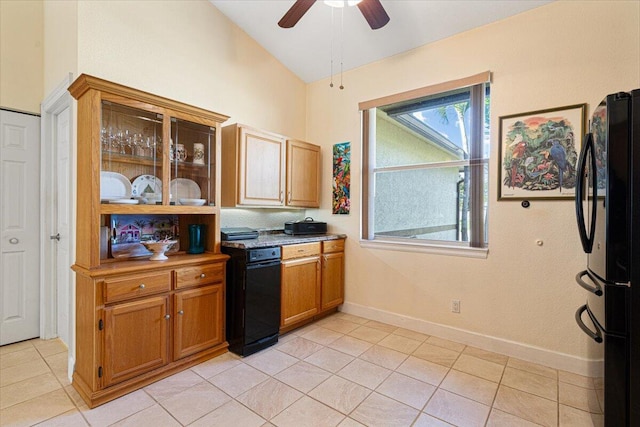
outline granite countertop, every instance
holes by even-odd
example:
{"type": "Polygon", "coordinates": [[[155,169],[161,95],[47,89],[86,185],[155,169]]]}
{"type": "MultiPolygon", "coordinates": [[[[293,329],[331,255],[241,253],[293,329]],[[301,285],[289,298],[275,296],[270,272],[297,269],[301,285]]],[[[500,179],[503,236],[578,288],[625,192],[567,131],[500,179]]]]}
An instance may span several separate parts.
{"type": "Polygon", "coordinates": [[[329,240],[343,239],[347,237],[345,234],[321,234],[299,235],[289,235],[282,232],[276,233],[265,233],[261,232],[258,237],[254,239],[250,239],[230,241],[221,241],[221,246],[226,247],[245,249],[268,247],[324,241],[329,240]]]}

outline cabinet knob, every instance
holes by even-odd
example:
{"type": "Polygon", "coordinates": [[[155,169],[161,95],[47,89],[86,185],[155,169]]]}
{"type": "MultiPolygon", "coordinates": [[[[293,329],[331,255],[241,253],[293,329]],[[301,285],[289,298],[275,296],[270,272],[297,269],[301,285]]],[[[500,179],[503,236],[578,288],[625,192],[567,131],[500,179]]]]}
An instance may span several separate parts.
{"type": "Polygon", "coordinates": [[[292,198],[291,193],[289,190],[288,195],[288,203],[290,203],[292,198]]]}
{"type": "Polygon", "coordinates": [[[139,287],[141,289],[145,289],[145,284],[140,284],[139,287]]]}
{"type": "Polygon", "coordinates": [[[183,310],[179,310],[178,313],[180,315],[184,315],[184,311],[183,310]]]}
{"type": "Polygon", "coordinates": [[[200,278],[205,278],[206,277],[205,273],[201,273],[200,276],[200,278]]]}
{"type": "Polygon", "coordinates": [[[170,319],[171,315],[170,317],[170,314],[167,314],[163,317],[166,319],[170,319]]]}

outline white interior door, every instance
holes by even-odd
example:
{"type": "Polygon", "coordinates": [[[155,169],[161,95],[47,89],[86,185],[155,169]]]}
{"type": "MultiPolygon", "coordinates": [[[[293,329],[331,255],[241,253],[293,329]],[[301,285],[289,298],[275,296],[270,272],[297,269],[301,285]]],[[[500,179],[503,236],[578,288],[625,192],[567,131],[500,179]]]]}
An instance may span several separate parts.
{"type": "Polygon", "coordinates": [[[32,338],[39,336],[40,288],[40,117],[6,110],[0,110],[0,234],[0,345],[32,338]]]}

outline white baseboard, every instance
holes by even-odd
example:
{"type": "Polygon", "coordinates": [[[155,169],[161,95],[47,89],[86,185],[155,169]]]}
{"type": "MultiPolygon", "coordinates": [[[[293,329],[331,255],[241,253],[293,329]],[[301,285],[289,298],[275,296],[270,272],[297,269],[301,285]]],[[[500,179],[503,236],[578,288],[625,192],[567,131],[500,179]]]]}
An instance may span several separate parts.
{"type": "Polygon", "coordinates": [[[75,360],[73,356],[69,355],[68,358],[68,378],[71,383],[73,381],[72,378],[75,367],[75,360]]]}
{"type": "Polygon", "coordinates": [[[602,360],[591,360],[526,344],[481,334],[445,325],[427,321],[349,302],[344,302],[339,311],[346,313],[385,323],[403,328],[469,345],[489,351],[498,353],[561,370],[591,377],[599,377],[603,375],[602,369],[603,365],[602,360]]]}

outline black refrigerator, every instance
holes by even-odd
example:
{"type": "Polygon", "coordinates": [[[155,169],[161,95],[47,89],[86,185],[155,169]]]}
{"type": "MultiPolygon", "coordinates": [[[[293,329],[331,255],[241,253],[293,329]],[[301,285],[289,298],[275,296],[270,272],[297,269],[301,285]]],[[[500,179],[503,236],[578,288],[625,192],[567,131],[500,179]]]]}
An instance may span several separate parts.
{"type": "Polygon", "coordinates": [[[598,106],[590,118],[590,128],[584,139],[577,165],[577,176],[581,177],[576,185],[576,212],[579,233],[584,251],[587,255],[587,268],[576,276],[577,283],[587,291],[585,304],[576,311],[575,319],[581,329],[598,343],[595,347],[603,356],[603,378],[595,380],[595,387],[604,415],[605,427],[640,426],[640,89],[608,95],[598,106]]]}

